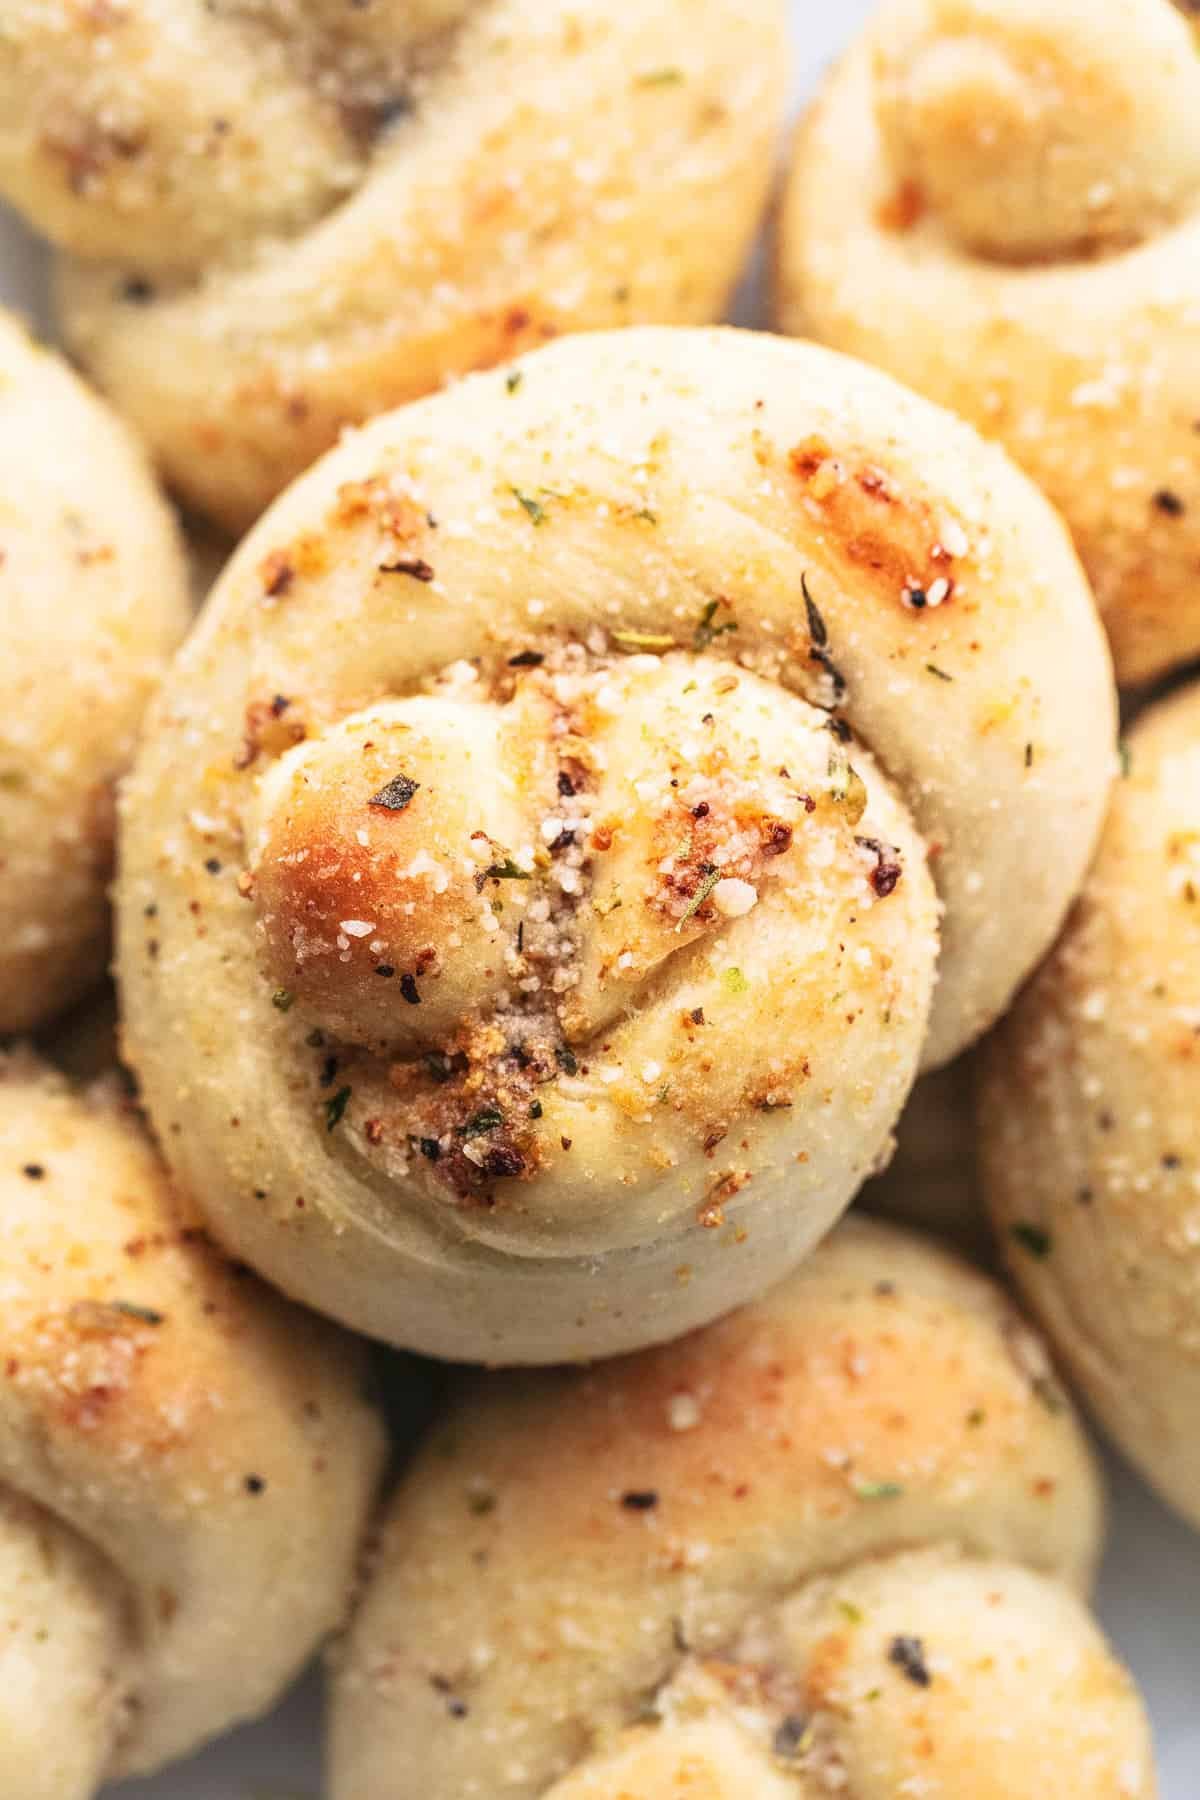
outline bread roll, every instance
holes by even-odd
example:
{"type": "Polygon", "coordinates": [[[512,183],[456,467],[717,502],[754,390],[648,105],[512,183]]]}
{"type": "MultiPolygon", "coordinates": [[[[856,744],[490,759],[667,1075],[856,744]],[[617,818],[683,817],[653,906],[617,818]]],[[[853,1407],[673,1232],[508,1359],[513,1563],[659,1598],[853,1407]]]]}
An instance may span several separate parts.
{"type": "Polygon", "coordinates": [[[86,1800],[105,1779],[152,1770],[238,1722],[264,1712],[343,1613],[383,1457],[382,1427],[364,1395],[365,1361],[357,1349],[326,1325],[293,1309],[213,1252],[195,1221],[178,1212],[160,1161],[113,1083],[76,1091],[24,1051],[0,1062],[0,1276],[4,1297],[0,1365],[0,1580],[7,1600],[0,1642],[0,1791],[21,1800],[86,1800]]]}
{"type": "Polygon", "coordinates": [[[1000,440],[1061,509],[1074,535],[1105,619],[1122,685],[1142,682],[1200,653],[1200,333],[1195,316],[1200,263],[1200,66],[1192,7],[1163,0],[888,0],[826,83],[795,141],[777,245],[777,316],[782,326],[875,362],[1000,440]]]}
{"type": "Polygon", "coordinates": [[[945,1061],[992,1021],[1056,932],[1088,860],[1116,759],[1111,674],[1091,599],[1058,520],[1029,484],[969,430],[871,372],[820,350],[747,334],[648,330],[577,338],[368,425],[295,485],[245,541],[218,583],[156,713],[125,802],[119,955],[128,1052],[174,1171],[224,1242],[289,1292],[365,1331],[433,1355],[538,1362],[606,1354],[674,1335],[757,1293],[809,1250],[878,1161],[918,1065],[945,1061]]]}
{"type": "Polygon", "coordinates": [[[845,1221],[797,1273],[759,1302],[672,1346],[584,1372],[482,1378],[467,1388],[407,1474],[391,1505],[372,1577],[335,1670],[330,1800],[386,1800],[400,1792],[447,1800],[777,1800],[840,1793],[871,1800],[926,1793],[942,1800],[1040,1800],[1059,1789],[1076,1800],[1150,1800],[1156,1788],[1142,1703],[1080,1600],[1100,1542],[1100,1496],[1088,1449],[1037,1340],[993,1285],[929,1243],[874,1221],[845,1221]]]}
{"type": "Polygon", "coordinates": [[[81,9],[65,0],[9,0],[0,47],[0,190],[59,248],[59,315],[72,350],[145,434],[170,480],[192,505],[239,531],[349,423],[436,389],[450,375],[496,363],[569,330],[653,320],[703,323],[721,316],[748,253],[767,195],[787,86],[783,0],[646,0],[630,8],[599,0],[260,1],[221,7],[198,0],[133,0],[81,9]]]}
{"type": "Polygon", "coordinates": [[[1200,686],[1192,683],[1142,716],[1128,739],[1128,776],[1118,784],[1095,866],[1057,948],[987,1047],[980,1096],[981,1163],[987,1200],[1013,1272],[1089,1404],[1157,1490],[1191,1522],[1200,1526],[1200,1455],[1193,1427],[1200,1401],[1200,686]]]}

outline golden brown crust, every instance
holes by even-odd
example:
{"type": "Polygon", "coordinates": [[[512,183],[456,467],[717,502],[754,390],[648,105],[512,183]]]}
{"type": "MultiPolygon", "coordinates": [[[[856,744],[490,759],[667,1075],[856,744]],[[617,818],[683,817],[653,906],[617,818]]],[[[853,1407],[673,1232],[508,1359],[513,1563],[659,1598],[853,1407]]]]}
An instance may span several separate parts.
{"type": "Polygon", "coordinates": [[[987,1047],[980,1100],[981,1156],[986,1196],[1014,1273],[1089,1402],[1148,1479],[1189,1519],[1200,1524],[1200,1473],[1194,1427],[1200,1396],[1200,759],[1200,690],[1192,683],[1142,716],[1129,737],[1127,777],[1117,787],[1096,862],[1057,948],[987,1047]]]}
{"type": "Polygon", "coordinates": [[[1056,519],[1008,463],[947,417],[842,358],[751,334],[648,331],[583,336],[367,426],[280,500],[225,570],[160,708],[127,799],[120,955],[128,1048],[170,1159],[225,1241],[293,1293],[367,1331],[445,1356],[534,1361],[601,1354],[674,1334],[753,1294],[806,1251],[874,1165],[918,1061],[939,1062],[990,1022],[1057,928],[1091,848],[1113,757],[1110,672],[1090,598],[1056,519]],[[899,570],[944,569],[918,598],[899,570]],[[1054,673],[1067,661],[1077,677],[1066,697],[1054,673]]]}
{"type": "Polygon", "coordinates": [[[63,251],[59,273],[60,312],[71,345],[152,444],[171,481],[199,508],[240,530],[349,423],[436,389],[451,375],[503,361],[567,331],[655,320],[704,323],[720,316],[748,251],[767,193],[786,90],[785,10],[779,0],[655,0],[616,9],[603,0],[381,0],[368,8],[293,3],[215,10],[195,0],[142,0],[86,9],[14,0],[0,47],[0,187],[63,251]]]}
{"type": "MultiPolygon", "coordinates": [[[[97,1762],[86,1785],[50,1789],[54,1795],[88,1793],[100,1775],[149,1769],[269,1705],[344,1607],[383,1449],[380,1427],[362,1392],[364,1364],[350,1344],[275,1298],[211,1250],[202,1230],[177,1212],[158,1158],[115,1088],[103,1083],[81,1094],[22,1053],[0,1067],[0,1186],[5,1214],[3,1351],[0,1363],[0,1494],[42,1508],[70,1541],[80,1604],[48,1594],[45,1604],[68,1613],[68,1638],[108,1633],[114,1660],[107,1673],[82,1659],[74,1675],[49,1665],[46,1678],[97,1687],[89,1712],[97,1762]]],[[[27,1793],[23,1739],[5,1737],[0,1762],[5,1792],[27,1793]]],[[[37,1527],[10,1519],[3,1537],[15,1562],[36,1553],[37,1527]]],[[[36,1705],[50,1701],[35,1681],[36,1705]]]]}
{"type": "MultiPolygon", "coordinates": [[[[335,1800],[377,1800],[393,1784],[441,1796],[673,1796],[689,1762],[702,1793],[776,1795],[782,1774],[819,1793],[822,1768],[868,1758],[849,1791],[891,1796],[927,1761],[952,1796],[969,1795],[969,1720],[1022,1734],[1006,1690],[991,1713],[987,1678],[963,1656],[959,1610],[972,1619],[981,1658],[989,1588],[1010,1594],[1036,1649],[1026,1667],[1059,1659],[1061,1719],[1104,1745],[1089,1797],[1153,1792],[1143,1722],[1094,1631],[1058,1584],[1086,1582],[1099,1540],[1099,1498],[1089,1457],[1039,1344],[992,1285],[931,1245],[875,1222],[845,1221],[797,1273],[763,1300],[673,1345],[585,1373],[477,1379],[431,1438],[394,1499],[369,1587],[337,1670],[331,1759],[335,1800]],[[1096,1683],[1085,1706],[1070,1684],[1077,1645],[1096,1683]],[[937,1669],[930,1692],[909,1693],[918,1656],[937,1669]],[[1133,1773],[1123,1791],[1115,1775],[1124,1757],[1133,1773]]],[[[1014,1754],[1012,1794],[1032,1796],[1037,1730],[1014,1754]]],[[[1000,1793],[1001,1768],[983,1775],[979,1792],[1000,1793]]]]}
{"type": "Polygon", "coordinates": [[[1200,241],[1200,66],[1191,22],[1168,0],[890,0],[833,74],[796,138],[777,248],[777,309],[782,325],[870,360],[958,412],[1004,444],[1063,511],[1094,584],[1123,684],[1145,680],[1200,651],[1200,512],[1195,425],[1200,413],[1200,343],[1191,310],[1200,241]]]}

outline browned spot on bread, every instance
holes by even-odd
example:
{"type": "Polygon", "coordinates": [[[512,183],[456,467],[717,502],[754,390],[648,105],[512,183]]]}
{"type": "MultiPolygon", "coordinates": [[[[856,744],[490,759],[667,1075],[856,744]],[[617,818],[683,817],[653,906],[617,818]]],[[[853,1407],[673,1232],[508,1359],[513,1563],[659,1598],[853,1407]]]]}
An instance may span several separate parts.
{"type": "Polygon", "coordinates": [[[919,184],[910,179],[905,179],[876,207],[875,218],[881,229],[901,234],[910,231],[924,216],[928,207],[927,199],[919,184]]]}
{"type": "Polygon", "coordinates": [[[946,538],[967,540],[962,525],[943,511],[938,513],[926,496],[900,481],[858,449],[838,449],[819,436],[795,445],[788,455],[789,468],[800,486],[804,504],[819,515],[828,534],[823,547],[825,563],[835,575],[841,571],[860,592],[866,582],[882,600],[918,614],[939,610],[954,599],[962,562],[946,545],[946,538]]]}

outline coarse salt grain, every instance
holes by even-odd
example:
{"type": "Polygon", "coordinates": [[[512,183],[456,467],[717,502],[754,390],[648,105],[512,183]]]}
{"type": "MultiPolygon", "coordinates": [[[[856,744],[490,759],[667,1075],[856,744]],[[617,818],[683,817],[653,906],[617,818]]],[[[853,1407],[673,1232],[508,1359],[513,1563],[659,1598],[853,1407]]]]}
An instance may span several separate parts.
{"type": "Polygon", "coordinates": [[[758,892],[749,882],[736,878],[725,878],[717,882],[712,892],[712,900],[718,911],[725,917],[736,918],[746,915],[758,902],[758,892]]]}

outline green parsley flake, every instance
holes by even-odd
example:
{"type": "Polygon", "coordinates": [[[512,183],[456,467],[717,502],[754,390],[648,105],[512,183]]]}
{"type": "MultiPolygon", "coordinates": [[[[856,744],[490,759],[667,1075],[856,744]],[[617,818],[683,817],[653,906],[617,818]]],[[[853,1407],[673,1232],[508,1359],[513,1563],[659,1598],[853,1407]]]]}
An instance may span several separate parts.
{"type": "Polygon", "coordinates": [[[1044,1260],[1050,1255],[1052,1248],[1052,1237],[1050,1232],[1037,1224],[1026,1222],[1018,1222],[1010,1227],[1010,1235],[1019,1245],[1038,1260],[1044,1260]]]}
{"type": "Polygon", "coordinates": [[[721,878],[721,870],[714,864],[704,862],[699,866],[703,878],[677,923],[675,929],[676,933],[681,932],[684,926],[698,911],[706,901],[721,878]]]}
{"type": "Polygon", "coordinates": [[[493,1106],[488,1106],[480,1109],[463,1125],[456,1127],[456,1134],[462,1138],[467,1139],[486,1133],[503,1125],[505,1119],[499,1109],[493,1106]]]}
{"type": "Polygon", "coordinates": [[[545,522],[547,514],[545,509],[535,497],[525,493],[513,485],[510,490],[535,527],[539,527],[545,522]]]}
{"type": "Polygon", "coordinates": [[[854,1483],[854,1491],[858,1499],[867,1502],[876,1502],[899,1498],[904,1494],[904,1486],[893,1480],[861,1480],[854,1483]]]}
{"type": "Polygon", "coordinates": [[[155,1309],[126,1300],[116,1300],[110,1303],[113,1310],[125,1316],[151,1326],[159,1326],[165,1322],[165,1315],[155,1309]]]}
{"type": "Polygon", "coordinates": [[[342,1120],[352,1093],[351,1087],[347,1085],[342,1087],[324,1103],[326,1127],[327,1132],[332,1132],[342,1120]]]}

